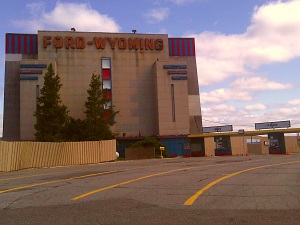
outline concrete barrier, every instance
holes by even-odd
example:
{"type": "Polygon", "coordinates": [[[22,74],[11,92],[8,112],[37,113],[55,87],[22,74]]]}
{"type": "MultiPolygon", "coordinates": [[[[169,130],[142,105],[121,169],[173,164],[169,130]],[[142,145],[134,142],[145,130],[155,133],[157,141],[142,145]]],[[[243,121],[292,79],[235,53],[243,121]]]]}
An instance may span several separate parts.
{"type": "Polygon", "coordinates": [[[37,168],[61,166],[88,164],[112,161],[116,159],[116,140],[108,140],[104,141],[84,142],[64,142],[60,143],[48,142],[10,142],[0,141],[0,171],[10,171],[31,168],[37,168]]]}

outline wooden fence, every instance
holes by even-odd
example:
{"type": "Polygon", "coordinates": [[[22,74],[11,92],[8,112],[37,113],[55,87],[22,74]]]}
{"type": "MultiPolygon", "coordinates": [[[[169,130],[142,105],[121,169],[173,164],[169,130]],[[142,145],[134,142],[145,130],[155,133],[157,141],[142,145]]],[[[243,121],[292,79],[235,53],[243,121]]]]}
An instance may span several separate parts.
{"type": "Polygon", "coordinates": [[[98,163],[116,160],[116,140],[108,140],[106,141],[84,142],[64,142],[60,143],[46,142],[8,142],[0,141],[0,171],[10,171],[31,168],[53,167],[58,166],[63,166],[87,164],[98,163]]]}

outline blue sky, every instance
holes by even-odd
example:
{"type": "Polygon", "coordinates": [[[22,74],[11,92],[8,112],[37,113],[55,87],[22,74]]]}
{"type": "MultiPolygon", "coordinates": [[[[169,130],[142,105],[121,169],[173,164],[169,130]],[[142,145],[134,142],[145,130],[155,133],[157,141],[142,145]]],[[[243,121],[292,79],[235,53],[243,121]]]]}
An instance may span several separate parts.
{"type": "Polygon", "coordinates": [[[300,46],[299,42],[300,32],[300,0],[283,1],[241,0],[135,0],[128,1],[118,0],[107,1],[101,0],[62,0],[58,1],[34,0],[10,0],[1,5],[0,22],[1,35],[0,56],[0,136],[2,131],[5,48],[5,33],[37,33],[37,30],[69,30],[74,27],[79,31],[119,32],[130,33],[132,29],[136,29],[138,33],[167,33],[171,37],[194,37],[196,41],[197,66],[200,89],[200,94],[204,126],[233,125],[234,130],[242,129],[253,130],[255,122],[290,120],[292,127],[300,127],[300,46]]]}

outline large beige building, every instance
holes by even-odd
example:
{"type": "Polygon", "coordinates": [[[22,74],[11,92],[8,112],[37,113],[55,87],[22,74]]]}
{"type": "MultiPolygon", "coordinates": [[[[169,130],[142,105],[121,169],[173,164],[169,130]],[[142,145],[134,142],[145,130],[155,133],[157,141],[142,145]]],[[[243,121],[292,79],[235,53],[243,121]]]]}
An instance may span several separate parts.
{"type": "Polygon", "coordinates": [[[36,108],[36,100],[43,85],[43,76],[47,70],[47,67],[51,62],[62,83],[61,96],[63,104],[68,107],[70,115],[75,118],[83,118],[89,85],[93,73],[100,74],[103,84],[103,88],[108,89],[111,102],[120,113],[115,118],[116,123],[112,129],[124,140],[134,137],[149,136],[159,137],[175,147],[178,155],[183,154],[184,145],[187,141],[187,134],[202,133],[202,123],[195,53],[195,43],[193,38],[168,38],[167,34],[110,33],[62,31],[38,31],[38,34],[6,34],[5,87],[3,140],[35,140],[34,131],[35,118],[33,114],[36,108]]]}

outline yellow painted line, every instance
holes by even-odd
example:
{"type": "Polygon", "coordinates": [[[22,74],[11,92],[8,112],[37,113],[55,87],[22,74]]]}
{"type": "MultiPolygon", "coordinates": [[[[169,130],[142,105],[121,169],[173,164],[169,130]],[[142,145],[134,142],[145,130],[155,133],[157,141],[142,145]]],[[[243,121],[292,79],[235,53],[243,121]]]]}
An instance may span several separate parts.
{"type": "Polygon", "coordinates": [[[48,175],[58,174],[62,172],[55,172],[57,173],[52,173],[38,174],[34,175],[22,176],[7,178],[3,179],[0,179],[0,183],[2,181],[12,180],[21,179],[33,177],[48,175]]]}
{"type": "MultiPolygon", "coordinates": [[[[103,174],[106,174],[118,172],[132,170],[141,168],[145,168],[143,167],[133,167],[135,168],[130,168],[118,171],[119,170],[116,170],[91,174],[81,176],[73,177],[65,179],[56,180],[39,183],[37,183],[29,185],[20,186],[3,190],[0,190],[0,194],[1,194],[18,190],[27,189],[33,187],[35,187],[49,184],[63,182],[71,180],[80,179],[95,176],[103,174]]],[[[208,165],[205,167],[210,166],[216,166],[214,165],[208,165]]],[[[225,163],[224,165],[229,165],[229,163],[225,163]]],[[[183,168],[185,169],[181,169],[181,170],[185,170],[188,168],[183,168]]],[[[254,161],[259,161],[257,160],[251,160],[254,161]]],[[[238,163],[242,163],[240,162],[235,162],[238,163]]],[[[219,164],[217,165],[221,165],[223,164],[219,164]]],[[[196,167],[194,168],[198,168],[200,167],[196,167]]],[[[250,160],[249,162],[251,162],[250,160]]],[[[232,164],[231,162],[230,164],[232,164]]],[[[191,167],[190,169],[192,169],[191,167]]],[[[144,177],[143,179],[145,179],[144,177]]],[[[111,188],[113,188],[112,186],[111,188]]]]}
{"type": "MultiPolygon", "coordinates": [[[[110,189],[127,184],[149,178],[162,175],[171,173],[175,172],[188,170],[198,168],[212,167],[224,165],[229,165],[233,164],[244,163],[244,161],[239,162],[227,163],[213,164],[202,166],[198,166],[188,167],[172,170],[167,171],[153,174],[145,176],[140,177],[135,179],[130,180],[116,184],[102,188],[91,191],[73,198],[70,200],[77,200],[102,191],[110,189]]],[[[251,161],[246,161],[248,162],[259,161],[257,160],[253,160],[251,161]]]]}
{"type": "Polygon", "coordinates": [[[89,192],[73,198],[70,200],[77,200],[88,196],[105,190],[110,189],[127,184],[137,181],[152,177],[161,175],[170,173],[180,171],[185,169],[177,169],[175,170],[167,171],[159,173],[149,175],[145,176],[130,180],[113,185],[99,189],[89,192]]]}
{"type": "MultiPolygon", "coordinates": [[[[0,179],[0,182],[5,181],[11,180],[22,179],[26,178],[35,177],[47,175],[60,174],[65,172],[54,172],[56,173],[51,173],[37,174],[35,175],[21,176],[8,178],[0,179]]],[[[120,171],[125,171],[132,170],[136,169],[145,168],[145,166],[143,167],[138,167],[130,168],[122,170],[120,171]]],[[[79,170],[75,170],[74,172],[79,172],[79,170]]],[[[75,177],[74,179],[76,179],[75,177]]]]}
{"type": "Polygon", "coordinates": [[[188,206],[193,204],[201,194],[202,194],[207,190],[218,183],[226,179],[242,173],[253,170],[264,168],[281,165],[297,163],[298,162],[300,162],[300,159],[299,161],[295,161],[282,163],[267,165],[255,167],[243,170],[233,173],[227,175],[212,182],[207,185],[203,188],[197,192],[191,197],[186,201],[185,201],[184,205],[188,206]]]}
{"type": "Polygon", "coordinates": [[[55,183],[67,181],[76,179],[80,179],[95,176],[105,174],[113,173],[118,171],[115,170],[113,171],[102,172],[98,173],[85,175],[81,176],[73,177],[65,179],[56,180],[45,182],[32,184],[30,185],[21,186],[4,190],[0,190],[0,194],[9,192],[18,190],[25,189],[38,186],[42,186],[43,185],[55,183]]]}
{"type": "MultiPolygon", "coordinates": [[[[127,171],[141,168],[145,168],[143,167],[133,167],[135,168],[130,168],[122,170],[116,170],[91,174],[81,176],[73,177],[65,179],[56,180],[45,182],[32,184],[30,185],[26,185],[17,187],[4,190],[0,190],[0,194],[9,192],[19,190],[25,189],[33,187],[45,185],[55,183],[67,181],[72,180],[85,178],[99,175],[108,174],[118,172],[127,171]]],[[[12,179],[14,178],[9,178],[6,180],[12,179]]],[[[29,176],[27,177],[31,177],[33,176],[29,176]]]]}

